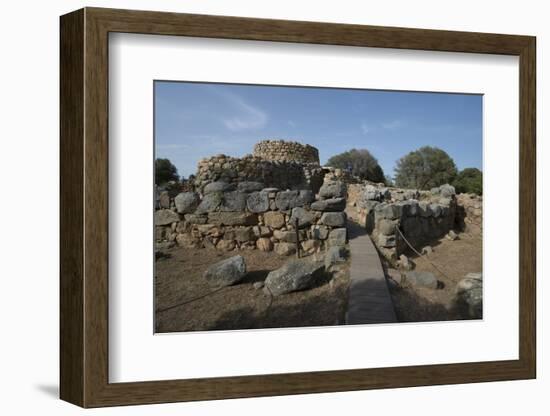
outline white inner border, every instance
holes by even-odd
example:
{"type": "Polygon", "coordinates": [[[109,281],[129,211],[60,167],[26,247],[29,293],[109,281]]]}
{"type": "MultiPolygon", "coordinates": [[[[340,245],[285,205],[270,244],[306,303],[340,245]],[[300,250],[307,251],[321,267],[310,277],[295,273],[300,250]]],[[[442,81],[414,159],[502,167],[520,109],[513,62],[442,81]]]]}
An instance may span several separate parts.
{"type": "Polygon", "coordinates": [[[111,34],[109,40],[110,79],[109,118],[109,380],[118,382],[311,371],[514,359],[518,359],[519,175],[519,62],[517,57],[366,48],[124,34],[111,34]],[[153,223],[152,219],[153,161],[153,83],[154,79],[264,84],[344,87],[399,90],[484,93],[484,319],[480,321],[287,329],[201,332],[153,335],[153,223]]]}

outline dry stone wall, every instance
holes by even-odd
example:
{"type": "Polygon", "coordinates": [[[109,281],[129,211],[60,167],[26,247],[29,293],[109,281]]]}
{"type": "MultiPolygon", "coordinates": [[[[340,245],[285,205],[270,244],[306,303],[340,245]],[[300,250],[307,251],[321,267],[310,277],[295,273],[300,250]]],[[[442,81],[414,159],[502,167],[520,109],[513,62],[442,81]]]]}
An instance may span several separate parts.
{"type": "Polygon", "coordinates": [[[323,181],[324,172],[318,164],[309,164],[293,161],[279,161],[267,160],[257,156],[247,155],[241,158],[236,158],[224,155],[217,155],[212,157],[203,159],[199,162],[195,181],[195,185],[198,191],[202,192],[205,186],[213,182],[221,181],[233,184],[237,184],[241,182],[262,182],[267,187],[273,187],[284,190],[307,189],[317,192],[323,181]]]}
{"type": "Polygon", "coordinates": [[[209,183],[204,187],[202,195],[195,192],[183,192],[168,202],[168,208],[159,207],[155,212],[155,236],[158,249],[170,247],[177,244],[184,247],[213,248],[227,251],[251,249],[258,249],[264,251],[274,251],[280,255],[289,255],[295,253],[298,241],[300,245],[300,250],[309,253],[314,253],[328,247],[345,245],[347,240],[345,186],[339,182],[330,181],[321,186],[317,200],[311,189],[293,190],[281,190],[271,187],[265,187],[263,183],[246,181],[237,183],[217,181],[209,183]]]}
{"type": "Polygon", "coordinates": [[[447,185],[428,191],[421,191],[406,189],[402,189],[371,185],[367,185],[363,187],[362,195],[356,203],[358,221],[366,227],[367,231],[382,254],[391,261],[396,261],[400,254],[409,251],[409,247],[405,239],[419,252],[424,245],[443,236],[455,227],[456,222],[457,204],[454,187],[447,185]]]}
{"type": "Polygon", "coordinates": [[[310,145],[304,144],[306,145],[294,141],[274,140],[264,140],[255,144],[254,149],[254,156],[267,160],[274,161],[292,161],[302,163],[320,165],[318,149],[310,145]]]}

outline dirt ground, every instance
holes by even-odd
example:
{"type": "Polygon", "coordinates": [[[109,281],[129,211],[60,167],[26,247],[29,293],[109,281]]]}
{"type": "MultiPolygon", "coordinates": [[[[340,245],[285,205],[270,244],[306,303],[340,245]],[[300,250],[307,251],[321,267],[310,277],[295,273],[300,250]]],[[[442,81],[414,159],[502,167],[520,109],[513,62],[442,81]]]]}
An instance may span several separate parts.
{"type": "MultiPolygon", "coordinates": [[[[482,272],[482,242],[481,231],[471,231],[467,233],[457,233],[460,239],[452,241],[445,238],[432,242],[433,253],[427,257],[408,254],[410,259],[414,261],[416,265],[415,270],[432,272],[438,280],[439,288],[435,290],[423,288],[404,287],[390,288],[398,320],[404,322],[434,321],[463,319],[453,307],[452,302],[456,285],[468,272],[482,272]],[[437,268],[433,267],[427,259],[434,263],[437,268]]],[[[390,275],[397,273],[397,270],[386,269],[390,275]]]]}
{"type": "Polygon", "coordinates": [[[155,292],[155,320],[156,332],[169,332],[246,329],[284,327],[322,326],[343,324],[347,302],[347,292],[349,284],[349,274],[346,267],[330,281],[332,276],[328,275],[315,287],[308,290],[272,297],[253,287],[253,283],[265,280],[268,273],[284,264],[292,257],[280,257],[272,252],[264,252],[257,250],[246,250],[228,253],[213,249],[197,249],[175,247],[166,251],[167,256],[156,261],[155,292]],[[216,290],[211,288],[202,277],[203,273],[209,265],[240,253],[245,258],[248,274],[242,282],[235,285],[216,290]]]}

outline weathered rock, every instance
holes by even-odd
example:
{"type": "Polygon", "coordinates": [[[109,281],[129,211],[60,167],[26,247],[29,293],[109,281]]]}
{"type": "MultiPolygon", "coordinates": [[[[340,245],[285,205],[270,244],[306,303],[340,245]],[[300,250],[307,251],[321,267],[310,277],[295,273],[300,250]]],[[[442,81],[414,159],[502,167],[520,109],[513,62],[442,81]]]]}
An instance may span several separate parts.
{"type": "Polygon", "coordinates": [[[216,181],[218,182],[212,182],[206,185],[203,190],[203,195],[207,195],[212,193],[225,192],[232,191],[236,189],[235,185],[233,184],[221,181],[216,181]]]}
{"type": "Polygon", "coordinates": [[[468,273],[462,280],[458,282],[456,289],[455,297],[454,301],[456,306],[463,317],[474,319],[481,319],[482,317],[483,286],[482,281],[482,273],[468,273]]]}
{"type": "Polygon", "coordinates": [[[285,219],[284,215],[280,212],[274,211],[269,211],[264,214],[263,217],[264,224],[269,227],[271,227],[275,229],[279,229],[285,225],[285,219]]]}
{"type": "Polygon", "coordinates": [[[223,238],[225,239],[219,241],[216,246],[216,248],[220,250],[229,251],[233,250],[236,246],[235,241],[227,239],[223,238]]]}
{"type": "Polygon", "coordinates": [[[264,282],[262,281],[258,281],[253,283],[253,288],[256,290],[262,289],[264,286],[264,282]]]}
{"type": "Polygon", "coordinates": [[[309,205],[314,200],[314,196],[312,191],[310,190],[299,190],[297,198],[295,204],[296,207],[301,207],[309,205]]]}
{"type": "Polygon", "coordinates": [[[438,282],[436,278],[433,273],[429,272],[419,271],[408,271],[405,275],[406,280],[410,285],[419,287],[423,287],[431,289],[437,289],[438,285],[438,282]]]}
{"type": "Polygon", "coordinates": [[[377,241],[379,246],[386,248],[391,248],[396,246],[396,239],[395,235],[386,235],[380,234],[378,237],[377,241]]]}
{"type": "Polygon", "coordinates": [[[242,280],[246,274],[246,266],[244,258],[240,254],[221,261],[210,266],[205,272],[203,276],[211,286],[218,287],[230,286],[242,280]]]}
{"type": "Polygon", "coordinates": [[[429,255],[433,253],[433,248],[430,246],[426,246],[422,248],[421,253],[421,254],[425,255],[429,255]]]}
{"type": "Polygon", "coordinates": [[[276,208],[282,211],[286,211],[291,209],[297,206],[298,191],[281,191],[283,192],[278,192],[275,199],[276,208]]]}
{"type": "Polygon", "coordinates": [[[251,227],[244,227],[242,228],[237,228],[234,230],[235,236],[235,240],[239,242],[247,242],[253,240],[255,240],[255,236],[251,227]]]}
{"type": "Polygon", "coordinates": [[[329,228],[326,226],[321,225],[319,226],[314,226],[312,230],[312,238],[319,240],[326,240],[328,237],[329,232],[329,228]]]}
{"type": "Polygon", "coordinates": [[[451,197],[456,194],[456,192],[454,186],[448,184],[444,184],[439,187],[439,194],[443,197],[451,197]]]}
{"type": "Polygon", "coordinates": [[[211,212],[208,216],[208,221],[210,224],[221,225],[240,225],[244,226],[257,225],[258,223],[258,218],[256,214],[249,213],[243,212],[211,212]]]}
{"type": "Polygon", "coordinates": [[[346,261],[346,251],[344,247],[336,246],[331,246],[327,251],[324,260],[324,265],[326,270],[329,270],[334,264],[342,263],[346,261]]]}
{"type": "Polygon", "coordinates": [[[301,207],[296,207],[292,209],[292,214],[290,218],[290,224],[294,226],[296,224],[296,220],[298,220],[298,227],[300,228],[308,226],[312,224],[315,220],[315,216],[312,212],[301,207]]]}
{"type": "Polygon", "coordinates": [[[162,191],[159,196],[159,204],[160,208],[162,208],[166,209],[170,208],[170,196],[168,191],[162,191]]]}
{"type": "Polygon", "coordinates": [[[155,245],[156,250],[166,250],[171,248],[175,246],[176,244],[175,242],[171,241],[166,241],[162,242],[157,242],[155,245]]]}
{"type": "Polygon", "coordinates": [[[293,243],[281,242],[275,244],[274,247],[275,252],[279,255],[283,256],[287,256],[296,253],[296,245],[293,243]]]}
{"type": "Polygon", "coordinates": [[[184,192],[178,194],[174,199],[175,206],[178,213],[183,214],[189,214],[194,212],[197,208],[200,203],[200,198],[198,194],[194,192],[184,192]]]}
{"type": "Polygon", "coordinates": [[[256,243],[257,248],[261,251],[268,252],[273,250],[273,242],[268,238],[262,237],[257,240],[256,243]]]}
{"type": "Polygon", "coordinates": [[[457,234],[452,230],[451,230],[447,233],[446,238],[449,240],[453,241],[458,239],[459,238],[457,234]]]}
{"type": "Polygon", "coordinates": [[[247,202],[247,206],[250,212],[259,213],[265,212],[269,210],[269,201],[268,194],[264,192],[253,192],[248,195],[247,202]]]}
{"type": "Polygon", "coordinates": [[[415,263],[402,253],[399,258],[399,266],[402,270],[406,271],[410,271],[414,269],[415,265],[415,263]]]}
{"type": "Polygon", "coordinates": [[[377,228],[381,234],[387,236],[395,234],[396,225],[394,221],[386,219],[383,219],[378,222],[377,227],[377,228]]]}
{"type": "MultiPolygon", "coordinates": [[[[280,241],[286,242],[290,242],[295,243],[296,241],[296,231],[294,230],[283,231],[279,230],[275,230],[273,233],[274,238],[280,241]]],[[[304,230],[300,230],[299,235],[300,240],[306,239],[305,238],[306,234],[305,236],[304,230]]]]}
{"type": "Polygon", "coordinates": [[[248,193],[252,192],[261,191],[265,186],[263,183],[259,182],[250,181],[246,181],[244,182],[240,182],[238,185],[238,190],[244,192],[248,193]]]}
{"type": "Polygon", "coordinates": [[[392,220],[400,218],[402,213],[402,204],[393,204],[381,203],[375,207],[375,221],[377,222],[381,219],[387,219],[392,220]]]}
{"type": "Polygon", "coordinates": [[[168,225],[173,224],[171,223],[180,221],[180,218],[178,214],[168,209],[163,209],[155,211],[154,218],[154,222],[155,226],[159,226],[168,225]]]}
{"type": "Polygon", "coordinates": [[[439,218],[442,213],[442,207],[438,204],[430,204],[429,207],[431,214],[434,218],[439,218]]]}
{"type": "Polygon", "coordinates": [[[364,197],[366,200],[381,201],[383,198],[381,193],[380,190],[376,187],[372,185],[366,185],[365,188],[364,193],[364,197]]]}
{"type": "Polygon", "coordinates": [[[321,217],[319,223],[325,225],[333,227],[344,227],[346,224],[346,214],[343,212],[324,212],[321,217]]]}
{"type": "Polygon", "coordinates": [[[205,194],[203,198],[195,212],[197,214],[203,214],[213,212],[219,208],[223,201],[223,193],[219,192],[214,192],[206,195],[205,194]]]}
{"type": "Polygon", "coordinates": [[[326,181],[321,187],[319,191],[319,197],[322,199],[338,198],[345,197],[346,191],[346,187],[344,183],[340,181],[326,181]]]}
{"type": "Polygon", "coordinates": [[[186,223],[193,224],[206,224],[208,218],[206,215],[190,214],[185,214],[184,217],[186,223]]]}
{"type": "Polygon", "coordinates": [[[328,211],[335,212],[344,210],[346,206],[346,202],[345,198],[332,198],[330,199],[322,200],[314,202],[310,205],[312,210],[321,211],[328,211]]]}
{"type": "Polygon", "coordinates": [[[288,293],[309,288],[314,284],[322,271],[323,267],[323,263],[319,262],[313,262],[306,259],[301,259],[297,260],[290,260],[280,268],[269,273],[265,281],[265,285],[268,292],[274,296],[277,296],[288,293]]]}
{"type": "Polygon", "coordinates": [[[321,244],[321,240],[313,240],[309,239],[311,240],[306,240],[301,243],[301,247],[304,252],[308,254],[312,254],[316,252],[320,248],[321,244]]]}
{"type": "Polygon", "coordinates": [[[219,207],[219,211],[230,212],[237,212],[244,211],[247,204],[247,196],[244,192],[238,191],[231,191],[223,193],[222,201],[219,207]]]}
{"type": "Polygon", "coordinates": [[[347,232],[346,228],[336,228],[332,230],[331,230],[328,237],[328,243],[330,247],[337,246],[343,246],[346,244],[347,236],[347,232]]]}

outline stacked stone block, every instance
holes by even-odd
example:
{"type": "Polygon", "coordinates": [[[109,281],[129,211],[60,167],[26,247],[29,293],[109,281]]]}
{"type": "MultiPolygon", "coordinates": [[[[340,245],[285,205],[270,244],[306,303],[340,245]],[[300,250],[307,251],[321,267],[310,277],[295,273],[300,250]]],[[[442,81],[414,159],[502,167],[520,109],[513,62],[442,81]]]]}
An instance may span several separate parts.
{"type": "Polygon", "coordinates": [[[274,161],[291,161],[301,163],[320,165],[318,149],[312,146],[293,141],[275,140],[264,140],[255,144],[254,149],[254,156],[267,160],[274,161]]]}
{"type": "Polygon", "coordinates": [[[155,213],[156,241],[159,247],[169,244],[177,244],[184,247],[213,248],[228,251],[234,250],[257,249],[264,251],[274,251],[280,255],[289,255],[296,252],[298,238],[301,251],[311,254],[332,246],[344,246],[346,242],[345,186],[340,183],[332,182],[322,185],[317,201],[315,195],[310,189],[293,190],[282,190],[272,187],[267,187],[261,182],[241,182],[237,184],[217,181],[208,184],[204,187],[202,195],[194,192],[179,193],[169,205],[173,208],[160,208],[155,213]]]}
{"type": "Polygon", "coordinates": [[[391,261],[395,261],[401,254],[410,249],[403,237],[416,249],[420,250],[423,245],[443,236],[453,229],[455,225],[457,206],[454,188],[449,185],[443,185],[436,190],[424,191],[383,187],[383,186],[366,185],[363,190],[363,196],[357,201],[358,219],[366,227],[367,231],[382,254],[391,261]]]}

